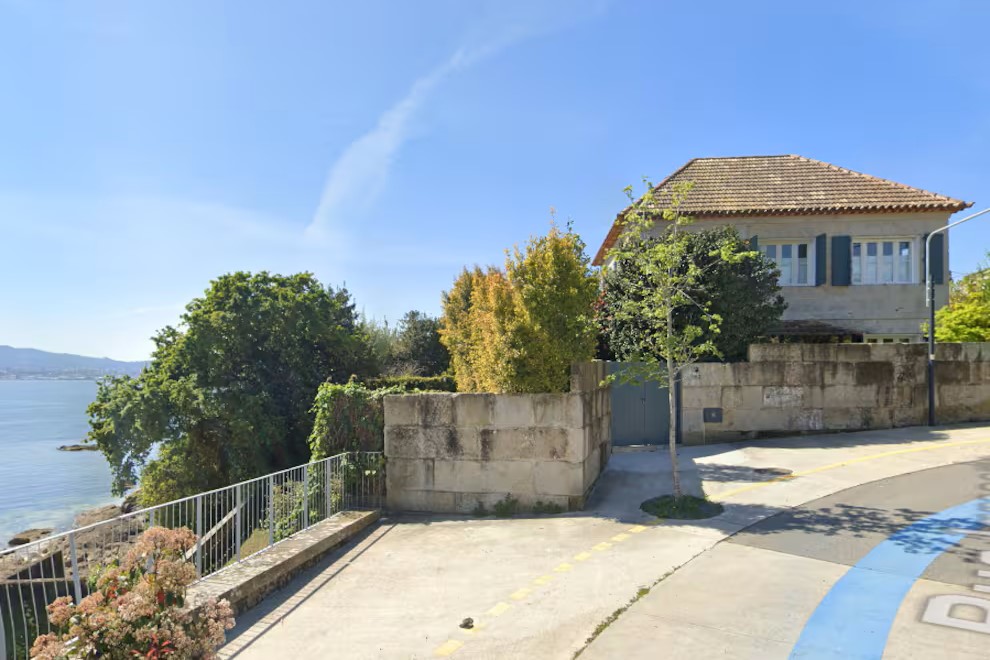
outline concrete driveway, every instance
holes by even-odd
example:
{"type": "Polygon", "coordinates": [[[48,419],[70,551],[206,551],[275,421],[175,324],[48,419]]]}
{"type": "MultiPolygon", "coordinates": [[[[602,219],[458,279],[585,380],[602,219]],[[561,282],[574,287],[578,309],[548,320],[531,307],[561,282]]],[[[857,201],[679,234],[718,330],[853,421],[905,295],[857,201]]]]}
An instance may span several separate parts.
{"type": "MultiPolygon", "coordinates": [[[[832,567],[800,582],[788,583],[759,577],[777,575],[777,569],[749,570],[740,555],[787,555],[780,547],[764,548],[752,539],[782,539],[787,535],[752,532],[725,544],[720,541],[770,517],[855,486],[927,469],[990,457],[990,428],[973,426],[948,429],[907,429],[684,448],[680,451],[686,484],[724,502],[727,511],[711,520],[660,524],[637,509],[642,500],[669,490],[666,451],[616,452],[586,512],[579,515],[538,516],[507,519],[475,519],[464,517],[390,516],[376,528],[314,567],[255,609],[241,616],[221,656],[249,658],[303,657],[388,658],[464,657],[473,658],[571,658],[602,623],[649,587],[653,590],[608,626],[586,651],[589,657],[635,657],[636,648],[652,657],[765,657],[707,653],[709,640],[698,632],[699,645],[682,654],[660,651],[654,642],[665,638],[655,627],[634,626],[623,632],[629,621],[656,622],[644,608],[657,600],[674,609],[698,578],[680,576],[710,572],[705,563],[748,577],[750,582],[709,581],[691,593],[696,608],[732,601],[737,616],[752,609],[749,617],[779,630],[765,640],[786,644],[800,636],[806,618],[854,559],[877,535],[838,544],[831,559],[813,558],[806,550],[793,553],[794,561],[823,562],[832,567]],[[777,610],[751,608],[749,598],[771,595],[786,604],[777,610]],[[465,618],[474,619],[472,629],[459,627],[465,618]],[[673,584],[675,596],[661,596],[673,584]],[[729,587],[735,600],[725,601],[729,587]]],[[[828,523],[790,531],[794,537],[812,539],[830,535],[828,523]]],[[[903,487],[925,493],[939,483],[938,479],[903,487]]],[[[912,506],[926,512],[940,503],[917,501],[912,506]]],[[[877,505],[865,494],[861,506],[877,505]]],[[[698,622],[692,631],[705,630],[698,622]]]]}

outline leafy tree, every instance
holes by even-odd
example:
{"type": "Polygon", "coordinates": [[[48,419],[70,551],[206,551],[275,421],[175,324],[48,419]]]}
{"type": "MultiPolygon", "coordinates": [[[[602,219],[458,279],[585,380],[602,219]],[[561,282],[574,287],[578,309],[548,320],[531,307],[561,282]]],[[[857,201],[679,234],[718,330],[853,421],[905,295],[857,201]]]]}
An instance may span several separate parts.
{"type": "Polygon", "coordinates": [[[990,268],[984,268],[963,278],[957,283],[953,283],[950,294],[949,304],[936,312],[935,337],[938,342],[990,342],[990,268]]]}
{"type": "Polygon", "coordinates": [[[369,319],[362,314],[359,327],[368,338],[373,373],[392,375],[392,370],[395,363],[398,337],[398,332],[396,328],[389,325],[388,320],[379,321],[375,319],[369,319]]]}
{"type": "MultiPolygon", "coordinates": [[[[699,270],[697,281],[688,293],[691,299],[706,304],[685,306],[674,315],[675,328],[679,330],[687,326],[702,326],[704,313],[721,317],[720,331],[711,338],[717,355],[726,360],[745,360],[749,344],[767,333],[780,319],[787,305],[781,295],[775,263],[760,255],[737,260],[726,260],[721,257],[723,249],[738,252],[748,251],[736,230],[730,226],[684,233],[685,263],[695,264],[699,270]]],[[[614,315],[611,310],[621,307],[630,296],[636,296],[643,289],[638,285],[648,277],[638,259],[618,259],[607,271],[598,310],[598,319],[603,337],[615,355],[624,355],[637,352],[644,334],[649,332],[650,320],[642,316],[614,315]]],[[[648,253],[661,238],[648,236],[639,244],[632,243],[628,249],[648,253]]]]}
{"type": "Polygon", "coordinates": [[[448,370],[450,363],[450,355],[440,338],[440,320],[415,310],[406,313],[400,321],[395,346],[395,362],[402,367],[401,375],[426,376],[437,376],[448,370]]]}
{"type": "Polygon", "coordinates": [[[308,461],[308,438],[312,429],[311,403],[322,381],[346,382],[352,374],[365,375],[372,367],[366,336],[360,329],[348,291],[323,287],[310,273],[287,276],[238,272],[215,279],[206,293],[188,304],[179,327],[165,327],[154,339],[156,346],[151,363],[138,378],[117,377],[101,382],[96,399],[89,407],[91,429],[88,436],[106,455],[114,475],[114,492],[120,493],[142,467],[142,498],[146,505],[222,486],[308,461]]]}
{"type": "Polygon", "coordinates": [[[532,238],[523,251],[517,249],[507,256],[505,271],[496,268],[465,270],[444,297],[440,332],[442,341],[449,351],[455,378],[460,391],[521,392],[545,392],[566,391],[568,384],[570,363],[593,357],[595,346],[595,331],[592,319],[598,284],[580,238],[568,228],[565,233],[552,225],[546,236],[532,238]]]}
{"type": "MultiPolygon", "coordinates": [[[[724,265],[759,258],[758,252],[742,250],[736,236],[726,233],[709,254],[701,256],[687,228],[694,220],[680,212],[680,207],[692,187],[690,183],[677,184],[670,192],[659,191],[647,180],[647,191],[638,200],[633,197],[631,186],[625,190],[632,203],[622,215],[623,234],[606,256],[606,261],[618,267],[623,294],[610,301],[605,325],[615,328],[620,339],[614,349],[620,358],[635,363],[621,373],[624,380],[647,381],[666,381],[670,394],[669,449],[672,467],[673,495],[675,502],[683,496],[677,459],[676,437],[678,433],[676,383],[685,367],[709,356],[720,356],[717,340],[723,326],[723,318],[713,307],[715,292],[709,288],[717,283],[706,279],[706,275],[724,265]]],[[[606,280],[610,277],[611,266],[606,269],[606,280]]]]}
{"type": "Polygon", "coordinates": [[[599,286],[597,275],[592,269],[582,239],[568,227],[564,233],[552,224],[548,235],[531,238],[523,252],[517,248],[506,262],[506,270],[515,299],[515,307],[519,322],[519,350],[515,357],[515,387],[518,391],[537,392],[567,391],[571,362],[592,359],[595,350],[596,334],[593,320],[594,306],[599,286]]]}

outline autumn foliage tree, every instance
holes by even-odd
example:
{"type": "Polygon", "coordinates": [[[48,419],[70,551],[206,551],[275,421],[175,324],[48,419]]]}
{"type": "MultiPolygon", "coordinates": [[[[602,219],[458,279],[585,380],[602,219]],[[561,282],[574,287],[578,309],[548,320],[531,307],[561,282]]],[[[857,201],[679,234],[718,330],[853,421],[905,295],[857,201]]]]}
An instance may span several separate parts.
{"type": "Polygon", "coordinates": [[[598,283],[583,242],[568,226],[563,232],[553,223],[547,235],[531,238],[523,250],[518,248],[507,254],[504,270],[493,268],[464,270],[444,297],[440,332],[442,341],[450,353],[453,372],[460,391],[513,392],[559,392],[568,389],[570,363],[592,358],[595,348],[595,330],[592,318],[598,283]]]}

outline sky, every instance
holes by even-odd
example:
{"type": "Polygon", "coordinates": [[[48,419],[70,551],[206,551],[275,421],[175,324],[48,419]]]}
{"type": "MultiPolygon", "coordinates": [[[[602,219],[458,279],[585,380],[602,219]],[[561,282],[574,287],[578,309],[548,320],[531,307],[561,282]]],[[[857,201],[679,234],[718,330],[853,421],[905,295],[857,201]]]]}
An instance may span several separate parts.
{"type": "MultiPolygon", "coordinates": [[[[326,285],[346,286],[366,316],[393,321],[412,308],[439,315],[441,295],[465,265],[502,263],[505,249],[546,231],[552,213],[573,223],[593,255],[626,199],[622,189],[646,176],[657,181],[693,157],[795,153],[974,202],[973,211],[990,206],[990,60],[985,43],[990,3],[937,1],[680,2],[600,0],[234,1],[0,1],[0,344],[131,360],[148,358],[156,330],[177,323],[185,303],[204,292],[213,278],[234,270],[311,271],[326,285]]],[[[950,266],[955,276],[974,270],[990,248],[990,215],[951,231],[950,266]]]]}

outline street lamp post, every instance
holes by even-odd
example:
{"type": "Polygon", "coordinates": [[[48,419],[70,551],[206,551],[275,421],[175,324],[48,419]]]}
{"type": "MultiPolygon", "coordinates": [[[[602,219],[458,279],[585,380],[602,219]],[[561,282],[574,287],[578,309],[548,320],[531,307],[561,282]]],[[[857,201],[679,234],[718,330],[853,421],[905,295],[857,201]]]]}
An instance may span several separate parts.
{"type": "Polygon", "coordinates": [[[933,231],[927,236],[925,244],[925,267],[926,303],[929,313],[928,338],[928,360],[927,364],[928,388],[928,426],[936,425],[935,407],[935,295],[931,262],[930,245],[933,236],[989,212],[989,208],[963,218],[958,221],[939,228],[933,231]]]}

